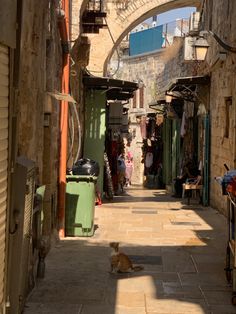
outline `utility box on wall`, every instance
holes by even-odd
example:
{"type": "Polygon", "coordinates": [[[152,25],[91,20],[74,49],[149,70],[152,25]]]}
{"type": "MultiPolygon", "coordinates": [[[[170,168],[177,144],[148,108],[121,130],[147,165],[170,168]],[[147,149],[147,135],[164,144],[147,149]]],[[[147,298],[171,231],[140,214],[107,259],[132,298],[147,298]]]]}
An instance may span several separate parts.
{"type": "Polygon", "coordinates": [[[195,53],[194,46],[196,39],[196,37],[188,36],[187,35],[184,39],[184,60],[187,61],[194,61],[196,58],[195,53]]]}
{"type": "Polygon", "coordinates": [[[121,128],[123,120],[123,106],[121,102],[111,102],[109,105],[109,122],[108,122],[110,130],[111,129],[117,129],[121,128]]]}
{"type": "Polygon", "coordinates": [[[32,268],[32,223],[35,188],[35,163],[23,156],[17,158],[15,170],[14,171],[12,192],[13,202],[11,208],[9,234],[9,269],[7,293],[9,302],[7,314],[17,314],[22,312],[26,298],[32,286],[33,269],[32,268]]]}
{"type": "Polygon", "coordinates": [[[200,12],[192,12],[190,16],[189,27],[189,34],[193,35],[197,33],[199,30],[200,16],[200,12]]]}

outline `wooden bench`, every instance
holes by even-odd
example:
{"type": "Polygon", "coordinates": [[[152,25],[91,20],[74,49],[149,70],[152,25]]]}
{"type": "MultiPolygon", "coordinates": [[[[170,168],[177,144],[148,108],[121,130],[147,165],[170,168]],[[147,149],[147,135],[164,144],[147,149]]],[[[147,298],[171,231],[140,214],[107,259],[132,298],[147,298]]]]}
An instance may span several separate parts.
{"type": "Polygon", "coordinates": [[[183,183],[183,187],[182,198],[186,197],[185,196],[185,192],[187,189],[188,193],[187,198],[188,199],[187,203],[189,206],[190,202],[190,198],[193,197],[193,193],[195,194],[195,198],[198,190],[199,194],[199,197],[202,190],[203,186],[201,183],[201,176],[198,176],[195,181],[192,182],[191,179],[187,179],[185,183],[183,183]]]}

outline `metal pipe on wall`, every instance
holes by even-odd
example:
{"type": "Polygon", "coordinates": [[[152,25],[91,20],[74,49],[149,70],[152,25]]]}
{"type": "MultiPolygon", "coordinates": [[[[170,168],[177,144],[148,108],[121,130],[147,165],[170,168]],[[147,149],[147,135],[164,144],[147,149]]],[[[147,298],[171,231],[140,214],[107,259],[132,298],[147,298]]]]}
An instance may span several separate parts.
{"type": "MultiPolygon", "coordinates": [[[[66,184],[66,177],[67,155],[67,146],[68,124],[68,101],[61,101],[60,124],[60,155],[59,178],[59,198],[58,203],[59,234],[60,239],[65,237],[65,206],[66,184]]],[[[69,0],[62,0],[62,9],[66,12],[61,24],[59,22],[59,27],[61,36],[62,44],[68,43],[69,39],[69,11],[69,0]]],[[[67,94],[69,93],[69,51],[63,50],[63,63],[62,86],[62,93],[67,94]]]]}

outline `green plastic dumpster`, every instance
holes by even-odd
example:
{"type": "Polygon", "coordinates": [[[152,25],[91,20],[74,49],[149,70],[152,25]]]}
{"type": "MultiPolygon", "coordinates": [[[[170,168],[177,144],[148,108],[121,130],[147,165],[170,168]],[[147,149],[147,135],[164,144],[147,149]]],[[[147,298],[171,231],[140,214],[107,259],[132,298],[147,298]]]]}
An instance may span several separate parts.
{"type": "Polygon", "coordinates": [[[95,185],[97,181],[97,177],[93,176],[77,175],[68,175],[66,178],[67,182],[66,187],[66,191],[65,226],[65,230],[66,236],[81,236],[88,237],[94,235],[94,222],[95,200],[95,185]]]}

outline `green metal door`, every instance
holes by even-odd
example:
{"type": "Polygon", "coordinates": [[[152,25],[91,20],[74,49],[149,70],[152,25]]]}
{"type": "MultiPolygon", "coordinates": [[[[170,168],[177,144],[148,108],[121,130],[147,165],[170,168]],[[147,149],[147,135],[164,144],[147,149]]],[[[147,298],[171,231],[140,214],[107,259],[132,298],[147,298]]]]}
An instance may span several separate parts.
{"type": "Polygon", "coordinates": [[[99,163],[100,171],[97,185],[101,195],[103,191],[103,184],[104,162],[105,138],[105,131],[106,129],[105,124],[106,110],[105,112],[106,102],[106,94],[96,90],[88,90],[87,93],[85,111],[85,123],[84,146],[84,157],[94,160],[99,163]]]}
{"type": "Polygon", "coordinates": [[[203,153],[204,151],[203,160],[203,176],[204,180],[203,185],[203,205],[206,206],[209,204],[209,187],[210,189],[209,182],[209,167],[210,159],[209,161],[210,155],[210,123],[209,114],[207,114],[204,118],[203,122],[204,126],[204,146],[203,153]]]}

